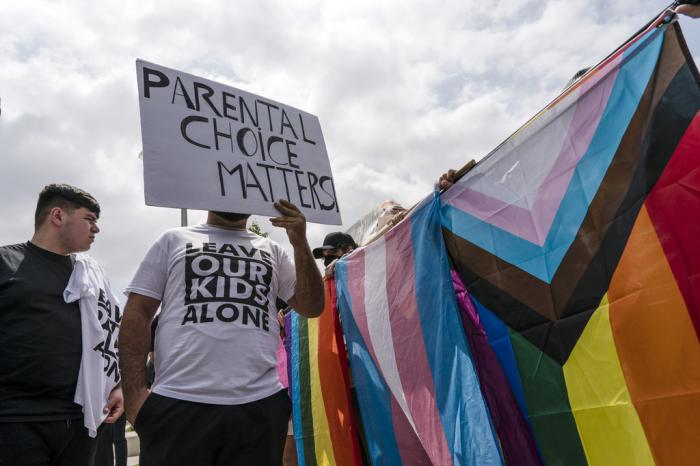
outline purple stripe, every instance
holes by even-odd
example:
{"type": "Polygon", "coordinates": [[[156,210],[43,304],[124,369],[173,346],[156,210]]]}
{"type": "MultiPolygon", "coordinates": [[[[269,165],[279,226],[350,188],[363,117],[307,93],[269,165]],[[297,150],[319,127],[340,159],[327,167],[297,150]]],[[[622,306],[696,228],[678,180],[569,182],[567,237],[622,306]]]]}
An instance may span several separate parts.
{"type": "Polygon", "coordinates": [[[585,94],[576,105],[575,112],[569,126],[567,136],[552,168],[538,188],[532,208],[528,209],[501,201],[476,190],[467,188],[449,203],[458,208],[511,233],[540,246],[544,244],[553,220],[573,175],[576,166],[586,152],[605,110],[619,70],[621,55],[608,66],[615,68],[607,75],[605,70],[599,70],[596,75],[582,84],[580,94],[585,94]]]}
{"type": "Polygon", "coordinates": [[[386,281],[390,322],[397,366],[405,398],[419,438],[432,463],[447,466],[453,464],[452,454],[448,446],[436,400],[432,376],[424,342],[416,295],[412,234],[410,219],[386,235],[385,245],[386,267],[386,281]]]}
{"type": "Polygon", "coordinates": [[[488,341],[487,335],[468,293],[457,273],[452,269],[451,275],[460,309],[460,313],[479,378],[479,382],[504,454],[507,464],[511,466],[537,466],[542,465],[532,434],[509,386],[508,382],[496,356],[488,341]]]}

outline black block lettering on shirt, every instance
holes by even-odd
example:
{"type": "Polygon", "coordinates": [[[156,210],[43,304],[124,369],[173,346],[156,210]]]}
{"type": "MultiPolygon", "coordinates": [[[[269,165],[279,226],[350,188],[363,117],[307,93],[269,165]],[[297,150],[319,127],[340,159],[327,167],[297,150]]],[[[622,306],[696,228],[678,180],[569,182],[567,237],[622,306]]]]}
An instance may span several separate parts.
{"type": "Polygon", "coordinates": [[[187,243],[186,247],[184,295],[185,312],[180,325],[205,324],[214,322],[233,323],[246,326],[253,326],[269,332],[268,299],[272,278],[272,259],[269,253],[250,246],[207,242],[202,244],[187,243]]]}
{"type": "Polygon", "coordinates": [[[116,338],[114,338],[114,334],[121,320],[121,313],[118,305],[113,305],[107,296],[104,290],[100,288],[98,299],[98,317],[106,338],[92,349],[102,354],[104,361],[104,371],[108,377],[113,377],[115,383],[119,383],[120,379],[120,374],[118,368],[118,354],[116,346],[116,338]]]}
{"type": "Polygon", "coordinates": [[[194,324],[223,323],[238,323],[245,326],[253,326],[269,332],[269,327],[270,319],[268,310],[236,303],[223,303],[219,304],[209,303],[189,305],[182,320],[181,325],[194,324]]]}

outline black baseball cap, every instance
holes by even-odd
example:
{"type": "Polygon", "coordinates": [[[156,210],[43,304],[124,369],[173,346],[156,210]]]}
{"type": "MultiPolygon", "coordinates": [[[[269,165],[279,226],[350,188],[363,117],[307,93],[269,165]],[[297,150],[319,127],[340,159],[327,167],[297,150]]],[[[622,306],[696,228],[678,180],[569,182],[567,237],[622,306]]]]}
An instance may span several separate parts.
{"type": "Polygon", "coordinates": [[[349,235],[345,233],[341,232],[335,232],[327,234],[324,239],[323,246],[313,249],[313,256],[317,259],[323,258],[323,251],[328,250],[335,249],[345,245],[349,245],[356,249],[357,246],[353,238],[349,235]]]}

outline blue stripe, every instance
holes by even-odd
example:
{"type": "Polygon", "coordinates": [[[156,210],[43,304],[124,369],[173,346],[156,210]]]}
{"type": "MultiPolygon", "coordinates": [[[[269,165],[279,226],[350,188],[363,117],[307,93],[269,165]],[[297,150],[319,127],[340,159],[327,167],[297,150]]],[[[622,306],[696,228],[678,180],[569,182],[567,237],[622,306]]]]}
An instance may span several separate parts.
{"type": "Polygon", "coordinates": [[[305,460],[301,412],[300,389],[300,376],[299,345],[298,316],[292,311],[290,321],[291,321],[292,349],[291,362],[292,372],[291,389],[293,407],[292,414],[293,425],[297,457],[299,466],[306,466],[305,460]]]}
{"type": "Polygon", "coordinates": [[[352,299],[349,292],[347,262],[342,260],[335,265],[335,274],[337,294],[337,302],[349,357],[352,377],[356,391],[356,395],[370,458],[373,465],[400,466],[402,463],[394,431],[391,409],[391,393],[372,358],[357,326],[352,311],[352,299]]]}
{"type": "Polygon", "coordinates": [[[478,313],[483,325],[488,338],[489,343],[492,347],[507,378],[512,391],[524,416],[528,419],[528,412],[524,397],[524,393],[514,353],[510,339],[509,329],[496,315],[486,308],[471,294],[471,299],[478,313]]]}
{"type": "Polygon", "coordinates": [[[466,336],[459,315],[459,309],[450,275],[446,250],[443,241],[439,221],[439,195],[435,193],[433,201],[414,211],[411,221],[417,305],[428,359],[431,369],[436,400],[447,442],[455,465],[502,465],[503,461],[467,344],[466,336]]]}
{"type": "Polygon", "coordinates": [[[663,29],[654,29],[630,47],[626,52],[605,109],[595,133],[586,152],[575,169],[570,183],[558,209],[543,246],[532,243],[449,205],[443,206],[443,225],[452,232],[546,282],[550,283],[577,233],[589,207],[612,161],[621,140],[637,108],[657,63],[664,38],[663,29]]]}
{"type": "Polygon", "coordinates": [[[494,351],[505,374],[512,392],[514,395],[525,420],[527,423],[535,443],[540,458],[543,459],[532,425],[530,421],[529,412],[525,400],[524,391],[517,363],[511,341],[509,329],[501,319],[488,309],[481,304],[473,295],[469,295],[478,313],[488,339],[489,343],[494,351]]]}

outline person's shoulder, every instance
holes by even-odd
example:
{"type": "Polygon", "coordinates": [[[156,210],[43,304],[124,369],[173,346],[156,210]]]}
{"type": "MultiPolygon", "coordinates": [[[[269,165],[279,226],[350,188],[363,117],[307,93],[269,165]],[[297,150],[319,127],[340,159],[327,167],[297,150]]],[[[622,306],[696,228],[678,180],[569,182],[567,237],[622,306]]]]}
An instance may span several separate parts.
{"type": "Polygon", "coordinates": [[[20,243],[5,245],[0,246],[0,257],[10,257],[25,253],[28,247],[28,242],[23,242],[25,243],[20,243]]]}
{"type": "Polygon", "coordinates": [[[163,232],[161,236],[177,236],[189,233],[195,231],[199,224],[194,226],[187,226],[175,227],[167,229],[163,232]]]}
{"type": "Polygon", "coordinates": [[[13,270],[17,268],[19,263],[24,259],[29,245],[26,243],[20,243],[0,246],[0,268],[5,269],[13,270]]]}
{"type": "Polygon", "coordinates": [[[107,280],[107,275],[105,270],[99,262],[94,258],[85,252],[71,254],[75,264],[82,263],[86,269],[99,276],[103,277],[103,280],[107,280]]]}
{"type": "Polygon", "coordinates": [[[279,243],[272,239],[268,237],[264,237],[257,234],[251,232],[247,232],[250,239],[258,245],[265,247],[269,249],[282,249],[282,247],[279,243]]]}
{"type": "Polygon", "coordinates": [[[187,227],[176,227],[167,229],[161,233],[159,237],[153,243],[167,243],[173,240],[178,240],[191,234],[195,231],[194,227],[189,226],[187,227]]]}
{"type": "Polygon", "coordinates": [[[27,247],[28,242],[24,242],[20,243],[3,245],[0,246],[0,251],[18,251],[25,250],[27,247]]]}
{"type": "Polygon", "coordinates": [[[276,241],[269,238],[263,238],[265,241],[266,249],[269,250],[277,262],[282,260],[287,261],[291,261],[292,255],[289,250],[280,243],[276,241]]]}

